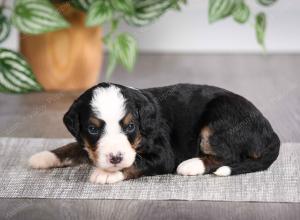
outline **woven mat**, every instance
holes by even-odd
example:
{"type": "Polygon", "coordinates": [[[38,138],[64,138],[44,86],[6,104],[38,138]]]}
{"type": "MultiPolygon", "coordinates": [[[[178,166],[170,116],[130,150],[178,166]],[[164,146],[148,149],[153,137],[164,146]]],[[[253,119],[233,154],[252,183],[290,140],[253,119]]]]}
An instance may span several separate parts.
{"type": "Polygon", "coordinates": [[[82,165],[74,167],[53,169],[49,170],[32,170],[27,165],[27,161],[30,156],[35,153],[46,149],[50,150],[69,142],[73,140],[67,139],[42,139],[20,138],[0,138],[0,198],[57,198],[80,199],[131,199],[154,200],[200,200],[223,201],[246,201],[269,202],[300,202],[300,144],[292,143],[287,143],[282,145],[280,155],[277,161],[267,171],[227,177],[217,177],[210,175],[191,177],[186,177],[175,175],[165,175],[140,178],[135,180],[125,181],[111,185],[96,185],[88,182],[88,178],[91,172],[91,168],[87,165],[82,165]]]}

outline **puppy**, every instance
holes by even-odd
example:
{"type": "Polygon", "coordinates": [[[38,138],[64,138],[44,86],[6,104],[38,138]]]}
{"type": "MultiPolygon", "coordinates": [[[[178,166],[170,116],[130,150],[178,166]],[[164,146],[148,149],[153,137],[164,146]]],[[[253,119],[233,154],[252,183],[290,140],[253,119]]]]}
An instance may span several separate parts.
{"type": "Polygon", "coordinates": [[[72,105],[64,117],[63,121],[69,131],[76,138],[76,143],[72,143],[54,150],[37,153],[30,158],[29,163],[32,168],[48,168],[70,166],[89,160],[95,167],[90,179],[92,183],[112,183],[144,176],[173,173],[188,175],[214,174],[218,176],[227,176],[265,170],[275,161],[279,153],[280,141],[267,119],[259,111],[256,107],[244,98],[231,92],[220,88],[204,85],[181,84],[164,87],[147,89],[136,89],[110,83],[101,83],[83,93],[72,105]]]}

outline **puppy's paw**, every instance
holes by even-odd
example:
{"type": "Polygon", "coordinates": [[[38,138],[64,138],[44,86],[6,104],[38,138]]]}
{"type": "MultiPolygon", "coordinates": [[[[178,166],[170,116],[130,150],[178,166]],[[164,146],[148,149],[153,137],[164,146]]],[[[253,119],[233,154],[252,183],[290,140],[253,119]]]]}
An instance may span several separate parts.
{"type": "Polygon", "coordinates": [[[197,158],[194,158],[181,162],[177,168],[177,173],[181,175],[187,176],[191,176],[204,174],[205,170],[204,164],[201,159],[197,158]]]}
{"type": "Polygon", "coordinates": [[[120,171],[112,172],[108,172],[103,170],[99,168],[96,168],[93,172],[90,178],[90,182],[94,183],[107,184],[119,182],[124,180],[124,174],[120,171]]]}
{"type": "Polygon", "coordinates": [[[49,151],[45,151],[34,154],[33,156],[31,156],[28,162],[30,167],[37,169],[44,169],[56,167],[60,167],[61,165],[61,163],[58,157],[53,153],[49,151]]]}
{"type": "Polygon", "coordinates": [[[218,176],[224,176],[222,177],[226,176],[230,176],[231,172],[231,168],[228,166],[224,166],[220,167],[213,173],[218,176]]]}

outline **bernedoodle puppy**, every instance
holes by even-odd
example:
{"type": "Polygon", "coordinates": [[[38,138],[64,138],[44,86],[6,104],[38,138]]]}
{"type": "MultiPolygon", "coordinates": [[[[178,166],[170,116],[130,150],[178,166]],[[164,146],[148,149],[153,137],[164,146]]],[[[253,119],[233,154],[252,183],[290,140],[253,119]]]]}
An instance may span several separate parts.
{"type": "Polygon", "coordinates": [[[204,85],[180,84],[158,88],[138,89],[110,83],[101,83],[85,91],[72,105],[65,115],[63,120],[67,128],[77,141],[75,142],[51,151],[40,152],[32,156],[29,161],[30,167],[42,169],[75,165],[87,161],[93,164],[95,168],[90,178],[92,183],[114,183],[124,180],[146,176],[173,173],[188,175],[214,174],[218,176],[227,176],[265,170],[275,161],[279,153],[280,141],[269,122],[255,106],[241,96],[220,88],[204,85]]]}

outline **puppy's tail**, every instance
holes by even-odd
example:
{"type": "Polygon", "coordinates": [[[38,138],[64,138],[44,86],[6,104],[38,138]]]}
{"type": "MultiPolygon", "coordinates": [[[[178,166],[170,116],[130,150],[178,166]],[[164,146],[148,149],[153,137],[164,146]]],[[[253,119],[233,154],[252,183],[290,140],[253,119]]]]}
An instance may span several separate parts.
{"type": "Polygon", "coordinates": [[[264,152],[263,153],[259,158],[255,159],[246,159],[243,161],[239,163],[231,164],[227,166],[223,166],[217,169],[214,173],[215,175],[219,176],[223,176],[236,175],[245,173],[254,172],[260,171],[268,169],[271,165],[277,158],[279,154],[280,145],[280,141],[277,135],[274,133],[272,140],[272,142],[267,146],[266,147],[264,152]]]}

